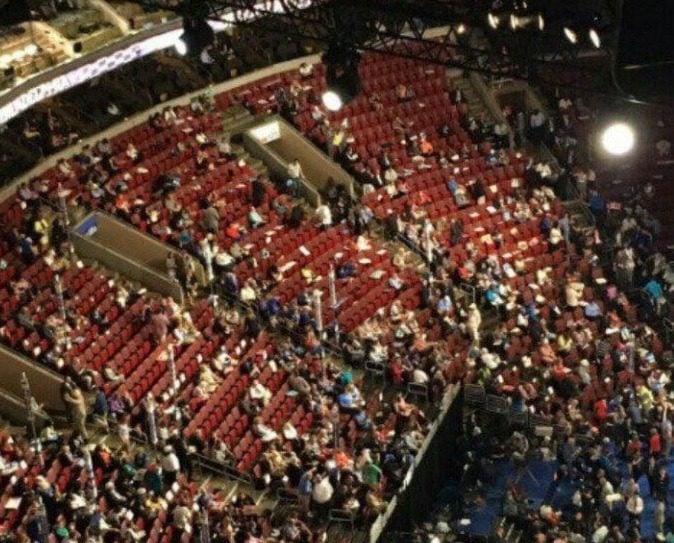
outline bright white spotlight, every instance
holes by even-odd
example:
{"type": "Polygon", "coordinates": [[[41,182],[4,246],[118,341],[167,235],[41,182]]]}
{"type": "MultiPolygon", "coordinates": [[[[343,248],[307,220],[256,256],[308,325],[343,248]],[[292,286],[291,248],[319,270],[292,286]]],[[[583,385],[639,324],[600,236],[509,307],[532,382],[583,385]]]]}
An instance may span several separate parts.
{"type": "Polygon", "coordinates": [[[610,154],[618,156],[628,153],[633,149],[635,141],[635,135],[633,129],[628,125],[624,123],[616,123],[607,127],[602,134],[601,141],[603,148],[610,154]]]}
{"type": "Polygon", "coordinates": [[[493,14],[494,13],[489,13],[488,16],[488,22],[490,26],[494,29],[497,29],[500,23],[500,20],[498,16],[493,14]]]}
{"type": "Polygon", "coordinates": [[[592,43],[595,47],[596,48],[600,48],[601,46],[601,41],[600,37],[598,33],[595,29],[590,29],[589,32],[589,37],[592,43]]]}
{"type": "Polygon", "coordinates": [[[333,91],[329,90],[324,92],[322,96],[322,100],[325,107],[329,110],[334,112],[339,110],[343,107],[343,102],[340,95],[333,91]]]}
{"type": "Polygon", "coordinates": [[[174,46],[176,53],[182,56],[186,55],[188,50],[187,45],[187,44],[184,39],[180,38],[175,42],[174,46]]]}
{"type": "Polygon", "coordinates": [[[573,43],[571,44],[576,44],[577,42],[577,34],[571,29],[567,27],[564,27],[563,31],[565,35],[569,42],[573,43]]]}
{"type": "Polygon", "coordinates": [[[544,30],[545,26],[545,21],[542,15],[540,13],[537,18],[538,26],[539,30],[542,31],[544,30]]]}
{"type": "Polygon", "coordinates": [[[464,34],[466,30],[466,26],[462,23],[457,26],[456,31],[458,35],[464,34]]]}
{"type": "Polygon", "coordinates": [[[519,19],[515,14],[511,14],[509,20],[511,29],[516,31],[519,26],[519,19]]]}

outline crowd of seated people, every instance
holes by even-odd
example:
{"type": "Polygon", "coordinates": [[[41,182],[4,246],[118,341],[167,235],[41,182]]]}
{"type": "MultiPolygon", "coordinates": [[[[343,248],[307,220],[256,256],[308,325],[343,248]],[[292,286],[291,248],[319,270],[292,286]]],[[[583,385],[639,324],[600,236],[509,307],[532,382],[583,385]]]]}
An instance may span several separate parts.
{"type": "MultiPolygon", "coordinates": [[[[319,525],[325,521],[330,508],[345,509],[354,514],[365,511],[364,517],[374,516],[385,508],[385,499],[399,484],[423,435],[425,421],[415,407],[400,397],[392,408],[392,417],[377,421],[374,404],[367,407],[351,375],[307,357],[306,349],[287,342],[274,346],[253,315],[242,316],[232,309],[210,311],[200,303],[190,313],[182,312],[169,300],[157,304],[128,292],[119,284],[107,297],[115,296],[109,311],[103,314],[94,296],[89,304],[73,307],[82,290],[75,291],[74,280],[100,288],[88,268],[69,263],[67,241],[61,240],[60,264],[56,262],[49,241],[39,241],[28,250],[23,249],[20,265],[7,253],[7,263],[18,266],[45,260],[39,275],[23,275],[12,287],[24,286],[25,306],[18,310],[15,328],[9,322],[2,330],[6,342],[19,337],[18,330],[32,326],[41,340],[39,348],[21,344],[12,346],[43,362],[55,361],[55,367],[67,375],[62,395],[78,437],[69,438],[81,446],[91,435],[86,422],[99,424],[117,434],[128,460],[131,436],[145,436],[162,451],[167,443],[231,464],[244,471],[251,469],[254,483],[261,488],[285,489],[303,503],[304,511],[315,511],[319,525]],[[62,273],[67,306],[65,323],[49,316],[44,326],[34,321],[55,308],[53,291],[34,299],[30,285],[39,283],[47,270],[62,273]],[[167,348],[173,349],[178,382],[172,384],[166,363],[167,348]],[[71,280],[68,275],[72,267],[85,273],[71,280]],[[33,299],[42,301],[43,311],[37,312],[33,299]],[[95,332],[104,333],[105,341],[92,339],[95,332]],[[155,421],[148,427],[150,410],[155,421]],[[103,331],[114,331],[112,338],[103,331]],[[77,326],[68,325],[77,318],[77,326]]],[[[50,504],[50,524],[58,537],[64,528],[81,533],[90,524],[78,515],[60,517],[51,507],[72,502],[64,496],[68,492],[85,494],[78,480],[85,478],[80,469],[60,475],[60,487],[50,504]]],[[[104,532],[128,528],[142,540],[142,530],[152,526],[156,534],[162,534],[162,524],[153,525],[154,516],[141,522],[133,515],[107,516],[113,509],[103,509],[104,532]]],[[[33,522],[31,503],[28,499],[8,520],[10,529],[16,523],[33,522]]],[[[134,482],[113,477],[114,485],[104,485],[108,492],[138,491],[134,482]]],[[[6,500],[21,495],[27,487],[14,482],[5,495],[6,500]]],[[[19,235],[28,235],[29,221],[15,225],[19,235]]],[[[255,523],[243,527],[257,534],[265,528],[255,523]]],[[[189,473],[190,461],[182,454],[179,465],[189,473]]],[[[167,498],[158,490],[155,498],[165,504],[167,498]]],[[[108,467],[113,471],[124,467],[113,461],[108,467]]],[[[88,514],[102,514],[90,503],[88,514]]],[[[57,242],[53,230],[42,233],[57,242]]],[[[170,519],[171,504],[162,506],[170,519]]],[[[33,477],[27,486],[43,484],[33,477]]],[[[176,475],[164,474],[172,485],[176,475]]],[[[60,463],[49,474],[59,475],[60,463]]],[[[180,531],[174,530],[174,540],[180,540],[180,531]]],[[[143,503],[135,514],[143,516],[143,503]]],[[[235,510],[230,522],[237,526],[235,510]]],[[[161,465],[166,472],[168,464],[162,458],[161,465]]],[[[135,464],[137,471],[149,467],[135,464]]],[[[34,223],[47,222],[38,216],[34,223]]]]}
{"type": "MultiPolygon", "coordinates": [[[[498,203],[488,217],[500,219],[483,227],[490,239],[476,239],[465,229],[464,218],[455,218],[452,243],[431,245],[432,273],[424,283],[421,305],[431,302],[432,316],[442,323],[443,340],[457,328],[472,341],[469,350],[452,361],[444,360],[451,377],[482,384],[486,389],[507,397],[514,413],[528,413],[560,428],[562,437],[548,454],[557,455],[562,465],[559,481],[567,477],[583,483],[572,511],[563,516],[548,507],[534,513],[525,540],[546,541],[570,530],[577,540],[620,541],[638,538],[643,502],[634,487],[599,462],[603,440],[608,439],[616,455],[628,464],[632,480],[646,473],[656,505],[656,532],[664,539],[668,481],[663,482],[671,440],[671,410],[667,393],[670,377],[662,341],[645,320],[662,312],[671,283],[671,271],[664,257],[656,252],[653,240],[659,227],[638,205],[626,208],[615,225],[606,222],[609,209],[593,182],[595,176],[590,162],[573,173],[596,221],[584,227],[563,213],[553,191],[561,189],[559,171],[551,164],[528,162],[507,201],[512,207],[498,203]],[[608,249],[616,252],[615,269],[605,278],[598,259],[608,249]],[[479,305],[461,306],[458,285],[472,285],[479,305]],[[481,335],[481,312],[488,310],[499,316],[493,332],[481,335]],[[515,250],[502,251],[505,234],[530,229],[523,240],[514,239],[515,250]],[[631,287],[641,286],[650,303],[645,307],[632,297],[631,287]],[[575,436],[587,437],[590,444],[577,445],[575,436]]],[[[367,160],[372,150],[352,151],[363,144],[361,132],[348,126],[358,119],[358,101],[351,106],[354,111],[335,119],[336,126],[325,120],[329,115],[309,96],[305,105],[301,94],[290,108],[300,127],[310,132],[313,120],[319,128],[326,151],[355,172],[361,155],[367,160]]],[[[409,155],[401,157],[394,137],[387,136],[386,120],[376,119],[378,137],[392,146],[393,162],[383,150],[383,168],[421,155],[420,165],[442,156],[427,145],[428,157],[415,149],[409,153],[410,141],[424,142],[424,134],[402,134],[401,143],[409,155]]],[[[390,377],[399,376],[401,364],[407,378],[427,381],[415,350],[407,351],[402,364],[393,351],[382,352],[390,377]]],[[[421,241],[432,240],[437,230],[436,216],[425,216],[434,199],[418,202],[421,241]]],[[[392,185],[389,197],[409,192],[405,182],[399,188],[396,168],[387,168],[379,183],[392,185]]],[[[534,111],[527,136],[543,140],[544,117],[534,111]]],[[[367,322],[377,337],[394,330],[394,312],[381,328],[376,318],[367,322]]],[[[483,190],[455,204],[467,206],[487,192],[483,190]]],[[[562,127],[554,135],[557,144],[568,139],[562,127]]],[[[370,98],[369,103],[376,113],[381,97],[370,98]]],[[[376,344],[368,356],[381,352],[376,344]]],[[[409,100],[395,93],[401,103],[409,100]]]]}
{"type": "Polygon", "coordinates": [[[8,123],[0,135],[0,183],[4,184],[37,163],[44,157],[61,150],[78,139],[90,136],[133,114],[157,104],[202,88],[211,83],[217,83],[268,64],[297,56],[299,46],[287,43],[285,39],[267,38],[263,44],[273,50],[272,57],[260,58],[256,51],[249,51],[246,44],[264,40],[249,40],[248,31],[243,30],[233,43],[221,39],[211,53],[215,63],[195,65],[186,59],[176,56],[170,49],[138,60],[104,74],[88,83],[59,95],[50,112],[51,124],[46,123],[46,115],[31,108],[8,123]],[[18,153],[27,155],[19,160],[18,153]]]}
{"type": "Polygon", "coordinates": [[[252,496],[240,491],[230,496],[226,490],[195,483],[187,474],[187,451],[183,440],[171,438],[159,449],[149,453],[125,449],[113,450],[106,445],[89,443],[77,432],[64,434],[47,425],[36,441],[31,442],[4,432],[0,434],[2,470],[0,481],[2,487],[0,533],[4,541],[71,541],[178,542],[198,540],[208,534],[209,540],[233,543],[252,541],[319,541],[321,533],[312,534],[306,524],[293,514],[283,518],[273,517],[271,511],[257,507],[252,496]],[[37,440],[42,449],[36,453],[37,440]]]}
{"type": "MultiPolygon", "coordinates": [[[[242,315],[232,308],[200,302],[188,313],[169,300],[148,300],[142,291],[128,292],[119,280],[112,290],[98,282],[94,271],[71,259],[68,241],[58,234],[58,223],[40,215],[39,204],[29,191],[22,189],[19,201],[32,219],[15,216],[14,231],[22,241],[5,255],[6,269],[22,278],[10,282],[12,289],[4,308],[16,318],[3,326],[3,339],[25,354],[55,367],[67,375],[62,394],[80,448],[90,438],[91,422],[117,434],[126,458],[131,450],[131,436],[143,437],[162,451],[168,443],[182,451],[178,465],[189,474],[191,462],[184,451],[197,452],[251,474],[252,483],[261,488],[282,489],[301,504],[303,514],[311,512],[314,524],[323,525],[331,509],[343,509],[366,520],[382,512],[422,442],[427,422],[422,411],[399,396],[382,416],[382,405],[366,403],[351,373],[314,358],[307,347],[271,340],[254,314],[242,315]],[[48,312],[58,313],[58,303],[51,288],[32,292],[53,273],[62,273],[65,302],[65,320],[48,312]],[[21,342],[21,331],[31,328],[40,344],[21,342]],[[176,381],[167,367],[168,356],[174,356],[176,381]],[[40,271],[25,272],[41,261],[40,271]],[[90,299],[82,290],[94,290],[90,299]],[[12,303],[21,295],[22,306],[12,303]],[[102,340],[92,335],[103,332],[102,340]],[[45,324],[35,321],[46,316],[45,324]],[[35,309],[39,300],[43,310],[35,309]]],[[[125,515],[110,518],[103,509],[104,531],[127,528],[136,534],[152,524],[125,515]]],[[[51,529],[83,530],[91,525],[78,516],[50,514],[51,529]]],[[[29,499],[8,522],[12,525],[34,520],[29,499]]],[[[171,484],[176,480],[176,460],[159,462],[171,484]]],[[[61,493],[71,488],[68,469],[54,500],[62,503],[61,493]]],[[[26,487],[10,485],[5,499],[17,497],[26,487]]],[[[123,479],[114,478],[114,486],[104,485],[111,493],[123,479]]],[[[85,492],[80,483],[72,482],[73,492],[85,492]]],[[[257,532],[265,528],[254,523],[245,529],[257,532]]],[[[181,532],[175,528],[173,540],[180,540],[181,532]]],[[[84,479],[80,469],[71,476],[84,479]]],[[[162,533],[161,525],[154,525],[155,533],[162,533]]],[[[292,520],[294,527],[302,526],[299,519],[292,520]]],[[[42,483],[32,478],[29,485],[42,483]]],[[[116,462],[109,469],[121,469],[116,462]]],[[[148,465],[135,465],[140,471],[148,465]]]]}
{"type": "MultiPolygon", "coordinates": [[[[517,420],[535,419],[538,425],[551,425],[555,433],[544,437],[519,434],[506,442],[480,429],[475,418],[467,424],[472,463],[486,485],[493,479],[483,464],[487,458],[502,458],[504,453],[520,464],[530,458],[558,461],[552,497],[533,510],[524,491],[513,483],[504,502],[504,515],[522,530],[521,541],[665,541],[674,536],[668,504],[670,488],[668,470],[672,440],[670,351],[666,351],[657,331],[671,288],[671,270],[665,257],[656,250],[659,225],[646,211],[642,199],[651,197],[648,185],[624,201],[606,204],[595,181],[594,163],[585,159],[575,163],[573,159],[584,148],[574,149],[569,130],[584,113],[565,99],[561,113],[575,121],[556,117],[550,143],[559,153],[562,175],[567,167],[594,217],[594,223],[584,228],[564,215],[552,222],[544,216],[538,219],[541,233],[546,231],[548,250],[564,249],[565,256],[530,271],[516,292],[508,283],[508,267],[496,258],[485,257],[474,280],[469,280],[483,296],[483,310],[496,304],[500,316],[492,332],[482,337],[474,336],[463,374],[464,383],[477,383],[487,391],[508,398],[510,415],[517,420]],[[554,491],[567,483],[575,490],[570,501],[554,501],[554,491]],[[606,276],[599,266],[599,255],[613,254],[606,276]],[[641,286],[643,297],[634,297],[634,288],[641,286]],[[644,515],[652,515],[644,532],[644,515]]],[[[529,178],[539,190],[561,187],[538,167],[529,178]]],[[[436,278],[444,275],[445,264],[436,278]]],[[[454,279],[466,281],[459,273],[454,279]]]]}
{"type": "MultiPolygon", "coordinates": [[[[590,132],[597,123],[597,119],[584,109],[582,100],[563,96],[558,103],[558,109],[553,114],[553,124],[559,127],[555,132],[550,144],[560,162],[570,175],[581,199],[586,201],[597,222],[611,237],[609,244],[614,257],[613,266],[617,282],[625,291],[641,289],[643,309],[649,314],[664,317],[670,316],[669,295],[672,285],[672,271],[667,260],[667,244],[668,228],[666,216],[659,212],[663,205],[658,200],[667,201],[667,190],[661,184],[657,189],[655,183],[660,180],[654,178],[641,185],[635,184],[624,187],[619,182],[617,191],[613,188],[614,172],[606,163],[605,157],[594,157],[587,152],[585,143],[590,132]]],[[[659,160],[667,161],[667,124],[661,120],[655,122],[652,115],[646,117],[645,127],[651,120],[655,126],[649,128],[644,138],[651,141],[652,147],[645,146],[631,161],[630,169],[646,172],[659,160]],[[658,143],[663,152],[658,151],[658,143]]]]}
{"type": "MultiPolygon", "coordinates": [[[[51,189],[69,187],[75,170],[84,171],[88,165],[102,163],[101,172],[114,165],[105,140],[89,153],[87,149],[71,162],[62,162],[55,168],[56,178],[43,178],[18,188],[18,204],[6,213],[14,226],[14,237],[7,238],[9,266],[22,276],[8,295],[6,340],[16,348],[67,373],[94,400],[94,415],[105,422],[115,422],[120,439],[127,443],[132,427],[147,435],[147,409],[156,409],[156,442],[185,431],[196,451],[219,457],[242,471],[252,471],[255,483],[264,487],[283,487],[297,495],[301,478],[304,495],[300,497],[322,520],[332,507],[373,516],[384,510],[386,498],[396,489],[424,437],[427,421],[419,410],[400,397],[390,407],[390,416],[382,416],[373,405],[365,405],[362,395],[349,373],[311,362],[311,352],[320,353],[320,341],[311,343],[313,313],[300,306],[284,317],[288,321],[297,320],[308,336],[306,344],[282,349],[272,363],[267,357],[277,350],[261,330],[256,314],[241,317],[237,312],[217,306],[212,314],[199,304],[190,314],[181,311],[169,300],[152,302],[119,280],[113,285],[70,257],[70,249],[57,220],[42,211],[41,201],[51,189]],[[55,270],[63,275],[65,319],[56,315],[50,324],[34,323],[37,303],[48,301],[50,310],[57,314],[54,287],[36,288],[49,283],[55,270]],[[173,346],[180,393],[174,397],[166,352],[173,346]],[[122,333],[116,338],[91,339],[105,329],[122,333]],[[24,325],[34,327],[27,342],[23,342],[24,325]],[[212,368],[203,364],[218,349],[212,368]],[[185,425],[187,420],[198,420],[197,429],[185,425]],[[16,313],[21,301],[30,303],[16,313]]],[[[85,439],[88,432],[84,422],[91,409],[82,406],[82,396],[69,394],[64,397],[74,424],[85,439]]],[[[323,232],[335,251],[349,231],[327,230],[299,221],[305,235],[323,232]]],[[[383,262],[368,239],[354,240],[353,255],[360,251],[383,262]]],[[[403,290],[402,281],[392,272],[390,293],[403,290]]],[[[306,244],[315,251],[324,246],[293,237],[287,243],[306,244]]],[[[127,143],[125,151],[130,164],[139,158],[127,143]]],[[[369,304],[353,322],[362,322],[372,309],[369,304]]],[[[349,280],[348,274],[339,278],[338,293],[349,280]]]]}
{"type": "MultiPolygon", "coordinates": [[[[564,427],[569,436],[597,427],[595,439],[610,437],[621,445],[608,422],[620,417],[629,428],[634,404],[642,409],[638,430],[646,439],[658,417],[656,396],[666,387],[667,374],[658,367],[664,349],[655,331],[642,322],[619,281],[605,278],[596,254],[611,242],[597,226],[584,226],[568,218],[555,195],[556,179],[549,166],[492,147],[498,134],[466,118],[460,125],[461,108],[451,103],[440,72],[417,65],[399,89],[386,75],[389,62],[374,57],[365,84],[367,94],[332,120],[312,96],[322,89],[321,67],[307,68],[181,108],[167,108],[144,125],[83,150],[18,192],[26,208],[35,208],[40,196],[68,187],[75,203],[102,207],[212,265],[222,297],[196,303],[190,312],[167,301],[140,302],[133,345],[85,349],[76,379],[101,399],[96,416],[114,420],[123,443],[133,428],[160,444],[174,437],[250,475],[254,484],[290,493],[301,511],[325,519],[331,507],[373,515],[381,511],[423,441],[428,422],[424,411],[399,395],[387,405],[367,404],[350,371],[325,361],[326,337],[340,345],[345,361],[381,376],[407,392],[438,399],[451,382],[477,383],[509,399],[513,412],[527,412],[564,427]],[[289,184],[261,180],[214,135],[221,109],[237,101],[254,109],[284,109],[353,172],[386,168],[380,188],[365,189],[362,203],[349,202],[336,186],[328,190],[328,206],[307,219],[289,184]],[[416,258],[404,248],[390,255],[369,232],[375,217],[416,244],[430,265],[423,275],[411,271],[416,258]],[[302,342],[279,342],[264,329],[300,331],[302,342]],[[339,310],[329,302],[329,272],[334,272],[339,310]],[[227,303],[233,299],[259,311],[241,313],[227,303]],[[322,292],[323,308],[318,319],[313,290],[322,292]],[[426,115],[426,101],[442,113],[426,115]],[[177,384],[168,366],[174,356],[177,384]],[[378,104],[394,105],[386,115],[378,104]],[[615,391],[624,391],[616,405],[615,391]]],[[[42,219],[38,213],[8,243],[17,271],[42,259],[42,219]]],[[[73,421],[82,422],[79,398],[69,395],[73,421]]],[[[633,244],[635,223],[628,216],[621,234],[633,244]]],[[[175,262],[168,267],[189,287],[189,274],[175,262]]],[[[599,217],[606,209],[595,200],[594,210],[599,217]]],[[[647,258],[650,244],[635,247],[647,258]]]]}

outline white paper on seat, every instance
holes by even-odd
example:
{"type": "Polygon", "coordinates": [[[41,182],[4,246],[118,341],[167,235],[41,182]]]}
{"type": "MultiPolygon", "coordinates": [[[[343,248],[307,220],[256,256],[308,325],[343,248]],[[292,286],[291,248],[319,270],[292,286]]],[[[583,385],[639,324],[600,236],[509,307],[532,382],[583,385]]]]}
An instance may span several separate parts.
{"type": "Polygon", "coordinates": [[[7,500],[7,501],[4,506],[5,510],[18,510],[20,506],[22,501],[22,497],[12,497],[7,500]]]}
{"type": "Polygon", "coordinates": [[[296,265],[296,262],[295,261],[292,261],[288,262],[279,267],[279,271],[282,273],[284,273],[289,270],[296,265]]]}

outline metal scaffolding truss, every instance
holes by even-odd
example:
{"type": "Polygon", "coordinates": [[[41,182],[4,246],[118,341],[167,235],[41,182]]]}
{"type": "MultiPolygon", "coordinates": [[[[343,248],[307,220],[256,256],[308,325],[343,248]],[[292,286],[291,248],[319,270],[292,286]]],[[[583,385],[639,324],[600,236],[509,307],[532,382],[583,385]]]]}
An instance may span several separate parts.
{"type": "Polygon", "coordinates": [[[262,33],[279,34],[292,39],[318,43],[325,47],[333,45],[400,56],[493,75],[497,77],[529,80],[538,83],[556,84],[549,77],[563,71],[570,79],[577,71],[580,81],[590,71],[596,72],[596,66],[591,69],[578,60],[579,49],[548,33],[533,29],[516,32],[495,32],[487,26],[487,15],[494,2],[489,0],[211,0],[140,0],[145,6],[173,10],[182,15],[199,15],[239,27],[256,29],[262,33]],[[447,28],[446,32],[429,37],[428,28],[447,28]]]}

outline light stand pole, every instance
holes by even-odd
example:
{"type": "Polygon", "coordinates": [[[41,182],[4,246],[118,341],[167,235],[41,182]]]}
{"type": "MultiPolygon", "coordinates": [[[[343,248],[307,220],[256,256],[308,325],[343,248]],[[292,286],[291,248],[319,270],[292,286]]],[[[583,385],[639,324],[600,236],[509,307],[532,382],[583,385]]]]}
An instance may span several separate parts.
{"type": "Polygon", "coordinates": [[[210,531],[208,511],[204,505],[201,505],[199,511],[199,543],[210,543],[211,540],[210,535],[210,531]]]}
{"type": "Polygon", "coordinates": [[[54,284],[57,301],[61,318],[65,324],[67,318],[66,313],[65,302],[63,293],[63,289],[60,276],[57,274],[55,274],[54,279],[54,284]]]}
{"type": "Polygon", "coordinates": [[[60,315],[62,322],[60,327],[61,329],[63,346],[66,351],[70,346],[70,337],[68,329],[66,308],[61,279],[59,275],[55,273],[54,280],[54,286],[60,315]]]}
{"type": "Polygon", "coordinates": [[[328,280],[330,299],[331,308],[336,309],[338,304],[336,292],[335,275],[334,267],[331,264],[328,275],[328,280]]]}
{"type": "Polygon", "coordinates": [[[322,297],[322,293],[319,289],[315,289],[313,295],[314,315],[316,326],[319,336],[322,335],[323,329],[322,304],[321,295],[322,297]]]}
{"type": "Polygon", "coordinates": [[[67,189],[63,189],[61,183],[59,183],[57,189],[58,198],[60,211],[63,217],[65,227],[69,228],[70,224],[70,220],[69,215],[66,198],[70,193],[71,191],[67,189]]]}
{"type": "Polygon", "coordinates": [[[328,281],[330,301],[330,306],[333,310],[334,314],[334,336],[335,342],[339,343],[339,322],[337,318],[338,314],[338,310],[341,303],[337,298],[336,283],[336,279],[334,267],[330,265],[328,276],[328,281]]]}
{"type": "Polygon", "coordinates": [[[204,255],[205,267],[206,275],[206,279],[209,286],[210,294],[213,295],[213,290],[214,274],[212,260],[213,260],[212,251],[209,243],[207,250],[203,251],[204,255]]]}
{"type": "Polygon", "coordinates": [[[426,243],[426,258],[430,267],[433,261],[433,249],[431,239],[431,235],[429,231],[425,229],[424,235],[424,239],[426,243]]]}
{"type": "Polygon", "coordinates": [[[24,401],[28,423],[30,428],[30,432],[31,442],[33,443],[34,451],[39,460],[41,466],[43,465],[42,450],[41,442],[37,433],[35,417],[35,402],[27,376],[25,372],[23,372],[21,378],[21,385],[24,397],[24,401]]]}
{"type": "Polygon", "coordinates": [[[148,439],[154,448],[158,441],[155,415],[154,400],[152,400],[152,403],[145,401],[144,405],[144,409],[146,420],[148,436],[148,439]]]}
{"type": "Polygon", "coordinates": [[[170,373],[171,383],[170,391],[172,395],[175,394],[178,389],[177,383],[177,379],[176,366],[174,354],[173,345],[169,343],[167,347],[167,361],[170,373]]]}
{"type": "Polygon", "coordinates": [[[92,458],[89,449],[85,447],[83,451],[84,463],[85,461],[85,467],[91,491],[91,498],[95,503],[98,497],[97,486],[93,466],[92,458]]]}
{"type": "Polygon", "coordinates": [[[39,495],[37,498],[38,504],[36,513],[38,532],[38,543],[49,543],[49,534],[50,530],[46,510],[42,499],[39,495]]]}
{"type": "Polygon", "coordinates": [[[68,244],[68,249],[71,258],[74,258],[74,247],[71,239],[70,230],[70,220],[67,202],[66,198],[71,194],[72,190],[62,188],[61,182],[58,185],[57,192],[59,209],[63,219],[64,227],[68,244]]]}

